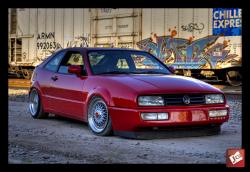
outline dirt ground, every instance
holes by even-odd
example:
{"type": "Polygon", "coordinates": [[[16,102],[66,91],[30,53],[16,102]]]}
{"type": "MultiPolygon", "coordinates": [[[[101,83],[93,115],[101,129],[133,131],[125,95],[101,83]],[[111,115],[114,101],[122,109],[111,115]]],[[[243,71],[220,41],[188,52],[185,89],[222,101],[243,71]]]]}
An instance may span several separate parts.
{"type": "Polygon", "coordinates": [[[207,164],[224,164],[226,160],[225,155],[227,148],[241,147],[241,99],[241,95],[227,95],[227,99],[231,109],[230,120],[222,126],[222,131],[220,135],[211,136],[164,139],[146,140],[135,140],[122,138],[117,136],[105,137],[99,137],[92,134],[88,129],[87,124],[80,122],[51,115],[48,119],[37,120],[32,118],[28,112],[27,95],[27,90],[19,89],[9,89],[9,143],[8,147],[9,155],[9,163],[26,163],[24,164],[48,163],[97,164],[117,163],[121,164],[134,163],[166,164],[170,163],[187,164],[194,164],[198,163],[207,164]]]}

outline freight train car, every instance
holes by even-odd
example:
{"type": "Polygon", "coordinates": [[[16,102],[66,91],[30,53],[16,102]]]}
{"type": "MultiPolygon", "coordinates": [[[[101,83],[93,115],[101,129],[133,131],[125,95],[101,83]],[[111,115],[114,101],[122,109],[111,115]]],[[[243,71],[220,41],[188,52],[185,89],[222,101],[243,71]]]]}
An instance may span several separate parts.
{"type": "Polygon", "coordinates": [[[227,81],[232,85],[241,85],[241,45],[241,9],[223,9],[219,8],[209,9],[200,8],[180,9],[154,9],[126,8],[118,9],[110,8],[88,9],[32,9],[9,9],[9,58],[10,72],[18,73],[21,76],[29,78],[34,67],[51,54],[59,49],[69,47],[83,47],[87,46],[96,47],[121,47],[138,49],[142,49],[152,53],[165,63],[175,67],[177,75],[178,74],[217,81],[227,81]]]}

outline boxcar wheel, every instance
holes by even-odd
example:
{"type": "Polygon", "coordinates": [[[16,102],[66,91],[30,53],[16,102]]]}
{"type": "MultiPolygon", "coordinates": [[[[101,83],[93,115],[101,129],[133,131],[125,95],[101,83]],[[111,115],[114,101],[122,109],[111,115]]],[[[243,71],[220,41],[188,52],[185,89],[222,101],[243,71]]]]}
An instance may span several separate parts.
{"type": "Polygon", "coordinates": [[[29,70],[27,69],[23,69],[22,72],[24,78],[27,79],[31,79],[31,74],[29,70]]]}

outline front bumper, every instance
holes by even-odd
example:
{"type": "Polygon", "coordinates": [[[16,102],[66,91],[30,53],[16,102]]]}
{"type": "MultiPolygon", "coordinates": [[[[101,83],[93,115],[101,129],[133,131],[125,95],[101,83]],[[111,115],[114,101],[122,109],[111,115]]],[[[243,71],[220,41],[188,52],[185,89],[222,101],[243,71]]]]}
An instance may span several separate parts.
{"type": "Polygon", "coordinates": [[[229,117],[229,105],[209,105],[207,106],[182,106],[154,108],[145,108],[129,109],[125,108],[109,107],[109,113],[111,117],[113,130],[118,132],[127,131],[139,131],[143,129],[155,128],[159,127],[161,128],[175,126],[206,126],[211,124],[220,125],[224,122],[228,121],[229,117]],[[167,112],[169,115],[169,119],[161,121],[146,121],[142,120],[140,114],[143,112],[167,112]],[[221,117],[214,117],[212,118],[208,116],[208,110],[223,110],[226,109],[228,113],[227,116],[221,117]]]}

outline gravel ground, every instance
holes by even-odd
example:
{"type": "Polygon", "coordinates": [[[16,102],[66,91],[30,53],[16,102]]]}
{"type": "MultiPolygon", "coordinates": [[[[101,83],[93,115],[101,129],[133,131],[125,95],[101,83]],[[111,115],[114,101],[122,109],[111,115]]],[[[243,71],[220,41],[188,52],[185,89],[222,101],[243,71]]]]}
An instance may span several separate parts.
{"type": "Polygon", "coordinates": [[[28,89],[9,89],[9,163],[23,163],[27,164],[46,163],[59,163],[90,164],[97,163],[99,164],[120,163],[124,164],[129,163],[143,163],[152,164],[180,163],[194,164],[199,163],[212,164],[225,164],[226,148],[241,147],[241,95],[227,95],[227,99],[231,111],[230,120],[223,125],[221,134],[213,136],[193,137],[166,139],[144,140],[135,140],[122,138],[117,136],[105,137],[99,137],[92,134],[85,123],[80,122],[51,115],[48,119],[38,120],[31,118],[27,109],[28,89]]]}

